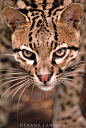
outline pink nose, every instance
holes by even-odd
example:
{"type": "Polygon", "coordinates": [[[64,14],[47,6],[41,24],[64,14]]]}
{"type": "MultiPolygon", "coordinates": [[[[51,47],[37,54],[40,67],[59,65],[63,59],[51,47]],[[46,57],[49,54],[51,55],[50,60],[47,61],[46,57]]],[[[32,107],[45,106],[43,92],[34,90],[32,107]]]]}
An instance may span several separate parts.
{"type": "Polygon", "coordinates": [[[40,80],[40,81],[45,82],[49,81],[52,75],[53,74],[50,74],[46,75],[37,75],[40,80]]]}
{"type": "Polygon", "coordinates": [[[46,81],[46,83],[49,79],[49,75],[41,75],[41,77],[40,78],[42,82],[46,81]]]}

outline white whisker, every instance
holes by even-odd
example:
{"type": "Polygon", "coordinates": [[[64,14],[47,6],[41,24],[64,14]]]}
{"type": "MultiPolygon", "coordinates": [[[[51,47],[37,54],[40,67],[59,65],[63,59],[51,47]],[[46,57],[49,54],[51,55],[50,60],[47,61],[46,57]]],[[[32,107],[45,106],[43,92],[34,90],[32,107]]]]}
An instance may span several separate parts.
{"type": "Polygon", "coordinates": [[[31,94],[31,98],[32,96],[34,87],[36,86],[33,84],[31,94]]]}
{"type": "Polygon", "coordinates": [[[73,69],[76,68],[81,65],[86,65],[85,62],[86,61],[79,61],[78,63],[74,63],[74,64],[68,66],[67,68],[70,69],[68,68],[72,69],[71,68],[73,69]]]}
{"type": "Polygon", "coordinates": [[[78,52],[78,54],[86,54],[86,52],[78,52]]]}
{"type": "Polygon", "coordinates": [[[63,78],[65,75],[67,76],[66,77],[70,76],[68,77],[73,76],[71,77],[76,76],[84,76],[85,78],[85,75],[84,74],[80,74],[74,73],[75,74],[71,73],[71,74],[64,74],[63,78]]]}
{"type": "Polygon", "coordinates": [[[68,88],[70,89],[69,86],[60,80],[58,80],[59,82],[63,84],[68,88]]]}
{"type": "MultiPolygon", "coordinates": [[[[75,86],[71,83],[67,81],[63,80],[63,82],[65,82],[71,85],[76,88],[79,93],[80,93],[80,92],[76,86],[75,86]]],[[[62,79],[61,80],[62,82],[62,79]]]]}
{"type": "Polygon", "coordinates": [[[0,86],[1,87],[6,84],[11,82],[16,81],[22,79],[28,78],[28,76],[24,76],[26,77],[20,77],[18,78],[17,76],[17,79],[10,80],[6,82],[1,85],[0,86]]]}
{"type": "MultiPolygon", "coordinates": [[[[22,88],[27,84],[28,81],[30,85],[30,83],[28,79],[26,82],[17,87],[13,92],[15,93],[13,95],[12,98],[11,97],[10,104],[11,104],[12,100],[16,94],[22,88]],[[16,91],[15,90],[16,90],[16,91]],[[15,92],[14,91],[15,91],[15,92]]],[[[12,94],[12,93],[11,94],[12,94]]]]}
{"type": "Polygon", "coordinates": [[[1,55],[13,56],[15,55],[12,54],[0,54],[1,55]]]}
{"type": "MultiPolygon", "coordinates": [[[[23,82],[27,80],[25,79],[11,86],[2,94],[1,99],[5,94],[6,92],[10,90],[10,89],[23,82]]],[[[7,99],[7,98],[6,97],[6,99],[7,99]]]]}
{"type": "Polygon", "coordinates": [[[27,73],[19,72],[15,73],[14,71],[13,73],[10,73],[2,74],[0,76],[10,77],[8,76],[12,75],[25,75],[23,74],[29,75],[27,73]]]}
{"type": "MultiPolygon", "coordinates": [[[[19,98],[17,108],[17,120],[18,118],[18,113],[19,103],[22,95],[28,86],[28,85],[23,89],[23,90],[20,95],[19,98]]],[[[28,84],[28,81],[27,82],[26,84],[28,84]]],[[[32,84],[29,85],[30,87],[31,85],[32,84]]]]}
{"type": "Polygon", "coordinates": [[[13,68],[7,68],[9,69],[4,69],[1,71],[17,71],[24,72],[24,70],[13,68]]]}
{"type": "MultiPolygon", "coordinates": [[[[80,86],[82,88],[86,91],[81,84],[80,84],[75,80],[73,79],[73,82],[80,86]]],[[[68,80],[72,81],[72,79],[68,78],[64,78],[66,77],[62,78],[64,80],[68,80]]]]}

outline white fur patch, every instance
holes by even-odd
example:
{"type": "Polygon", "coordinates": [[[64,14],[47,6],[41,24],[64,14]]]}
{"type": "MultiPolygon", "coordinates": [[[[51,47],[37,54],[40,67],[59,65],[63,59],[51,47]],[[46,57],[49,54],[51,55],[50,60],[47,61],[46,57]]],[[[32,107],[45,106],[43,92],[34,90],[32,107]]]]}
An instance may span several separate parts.
{"type": "MultiPolygon", "coordinates": [[[[52,60],[53,53],[60,49],[64,48],[68,48],[68,45],[67,44],[63,44],[59,46],[54,50],[53,49],[50,55],[50,60],[52,60]]],[[[66,55],[62,58],[56,59],[55,60],[56,63],[58,64],[62,62],[67,56],[69,53],[71,51],[67,49],[66,55]]]]}
{"type": "Polygon", "coordinates": [[[67,49],[66,55],[64,57],[57,59],[55,59],[55,61],[57,64],[62,63],[62,62],[68,55],[70,51],[70,50],[67,49]]]}
{"type": "MultiPolygon", "coordinates": [[[[35,60],[32,60],[28,59],[23,56],[22,51],[21,52],[20,50],[19,54],[23,60],[25,60],[27,64],[32,65],[33,65],[34,61],[35,60]]],[[[35,54],[36,56],[37,61],[38,61],[38,57],[37,53],[30,48],[29,48],[26,46],[23,45],[19,48],[22,50],[24,49],[29,51],[35,54]]]]}

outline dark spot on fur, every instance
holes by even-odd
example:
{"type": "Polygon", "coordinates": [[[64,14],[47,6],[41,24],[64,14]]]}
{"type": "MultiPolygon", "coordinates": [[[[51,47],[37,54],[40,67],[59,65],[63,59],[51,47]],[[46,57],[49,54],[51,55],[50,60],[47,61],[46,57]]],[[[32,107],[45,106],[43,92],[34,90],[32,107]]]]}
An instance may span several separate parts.
{"type": "Polygon", "coordinates": [[[36,48],[35,42],[34,44],[34,48],[36,48]]]}
{"type": "Polygon", "coordinates": [[[67,125],[69,123],[65,122],[64,125],[67,125]]]}
{"type": "Polygon", "coordinates": [[[28,45],[24,44],[22,45],[26,46],[28,45]]]}
{"type": "Polygon", "coordinates": [[[67,105],[70,105],[72,103],[69,101],[68,100],[67,105]]]}
{"type": "Polygon", "coordinates": [[[33,48],[31,42],[29,45],[32,50],[33,48]]]}
{"type": "Polygon", "coordinates": [[[76,122],[76,119],[71,120],[74,122],[76,122]]]}
{"type": "Polygon", "coordinates": [[[80,96],[80,94],[76,89],[76,92],[77,96],[80,96]]]}
{"type": "Polygon", "coordinates": [[[37,70],[37,68],[34,69],[37,70]]]}
{"type": "Polygon", "coordinates": [[[80,84],[81,83],[79,79],[78,81],[76,82],[80,84]]]}
{"type": "Polygon", "coordinates": [[[37,34],[36,33],[35,38],[37,38],[37,34]]]}
{"type": "Polygon", "coordinates": [[[60,68],[59,71],[60,74],[63,72],[60,68]]]}
{"type": "Polygon", "coordinates": [[[4,69],[5,70],[0,71],[1,74],[4,74],[8,72],[4,69]]]}
{"type": "Polygon", "coordinates": [[[39,42],[39,40],[36,41],[39,42]]]}
{"type": "Polygon", "coordinates": [[[55,50],[57,46],[57,42],[55,42],[55,46],[54,48],[55,50]]]}
{"type": "Polygon", "coordinates": [[[65,111],[65,108],[63,102],[61,105],[62,110],[65,111]]]}
{"type": "Polygon", "coordinates": [[[58,96],[59,100],[61,97],[61,95],[59,93],[58,96]]]}
{"type": "Polygon", "coordinates": [[[82,55],[81,57],[81,61],[83,61],[84,60],[84,56],[82,55]]]}
{"type": "Polygon", "coordinates": [[[39,20],[37,24],[37,28],[38,27],[42,25],[42,20],[39,20]]]}
{"type": "Polygon", "coordinates": [[[75,77],[71,76],[68,76],[69,79],[73,79],[75,77]]]}
{"type": "Polygon", "coordinates": [[[26,62],[26,61],[21,58],[22,61],[25,62],[26,62]]]}
{"type": "Polygon", "coordinates": [[[63,82],[63,90],[66,94],[67,92],[67,88],[63,82]]]}
{"type": "Polygon", "coordinates": [[[63,117],[62,120],[63,120],[67,119],[63,117]]]}
{"type": "Polygon", "coordinates": [[[53,42],[52,40],[51,47],[53,46],[53,42]]]}
{"type": "Polygon", "coordinates": [[[32,32],[30,32],[29,37],[32,35],[32,32]]]}
{"type": "Polygon", "coordinates": [[[47,45],[48,47],[48,43],[47,41],[47,45]]]}
{"type": "Polygon", "coordinates": [[[53,59],[51,63],[53,64],[51,65],[56,65],[56,63],[53,59]]]}
{"type": "Polygon", "coordinates": [[[70,115],[68,118],[67,116],[67,119],[71,119],[70,115]]]}
{"type": "Polygon", "coordinates": [[[37,61],[36,60],[33,64],[33,65],[37,65],[37,61]]]}
{"type": "Polygon", "coordinates": [[[72,95],[74,94],[69,94],[70,97],[74,96],[72,95]]]}
{"type": "Polygon", "coordinates": [[[2,58],[0,61],[3,63],[8,62],[10,60],[7,58],[2,58]]]}
{"type": "Polygon", "coordinates": [[[32,74],[31,73],[31,71],[28,71],[28,75],[32,74]]]}
{"type": "Polygon", "coordinates": [[[30,43],[32,41],[32,37],[30,37],[29,39],[30,43]]]}
{"type": "Polygon", "coordinates": [[[50,68],[53,70],[53,67],[50,68]]]}

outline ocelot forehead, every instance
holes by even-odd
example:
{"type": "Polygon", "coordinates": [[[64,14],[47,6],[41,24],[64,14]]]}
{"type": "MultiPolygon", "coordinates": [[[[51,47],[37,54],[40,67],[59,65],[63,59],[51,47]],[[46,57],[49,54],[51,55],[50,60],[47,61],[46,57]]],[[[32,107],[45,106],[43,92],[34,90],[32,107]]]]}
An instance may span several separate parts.
{"type": "MultiPolygon", "coordinates": [[[[40,48],[44,49],[42,48],[46,47],[44,48],[48,47],[48,49],[51,44],[51,42],[55,40],[55,32],[53,31],[55,31],[52,24],[51,25],[47,23],[46,25],[45,21],[42,21],[41,25],[39,27],[35,25],[35,26],[31,31],[29,34],[29,42],[34,43],[34,48],[39,49],[40,48]]],[[[38,22],[42,20],[38,20],[39,21],[35,23],[37,24],[40,23],[38,22]]]]}
{"type": "Polygon", "coordinates": [[[65,43],[69,45],[69,46],[74,45],[76,45],[77,47],[78,35],[76,31],[73,27],[71,28],[72,27],[67,27],[63,24],[60,24],[60,26],[57,22],[58,17],[59,13],[58,13],[63,7],[60,9],[56,8],[51,14],[50,16],[49,13],[50,15],[50,11],[48,10],[42,10],[40,11],[36,10],[35,12],[34,10],[29,12],[28,15],[30,22],[22,26],[21,27],[19,30],[14,31],[13,36],[14,34],[14,38],[11,40],[15,43],[13,43],[13,47],[14,49],[17,48],[21,47],[21,45],[27,45],[28,48],[29,46],[32,50],[36,50],[40,52],[42,49],[42,51],[46,51],[46,52],[51,50],[54,49],[61,44],[65,43]],[[37,14],[37,11],[39,12],[37,14]],[[21,39],[22,36],[22,41],[21,39]],[[75,35],[76,33],[76,37],[75,35]]]}
{"type": "Polygon", "coordinates": [[[52,41],[54,45],[55,40],[56,42],[57,40],[57,33],[54,27],[52,27],[56,25],[53,23],[52,22],[52,17],[48,17],[50,18],[47,18],[43,20],[42,18],[38,18],[35,22],[33,20],[33,22],[29,24],[29,23],[25,26],[21,27],[20,30],[15,31],[13,34],[13,42],[16,42],[12,44],[14,45],[12,46],[16,47],[16,46],[20,47],[22,45],[26,45],[32,49],[37,49],[37,50],[41,48],[42,49],[52,47],[52,41]],[[21,39],[22,36],[22,41],[21,39]]]}

